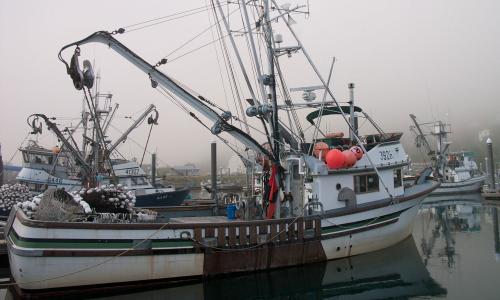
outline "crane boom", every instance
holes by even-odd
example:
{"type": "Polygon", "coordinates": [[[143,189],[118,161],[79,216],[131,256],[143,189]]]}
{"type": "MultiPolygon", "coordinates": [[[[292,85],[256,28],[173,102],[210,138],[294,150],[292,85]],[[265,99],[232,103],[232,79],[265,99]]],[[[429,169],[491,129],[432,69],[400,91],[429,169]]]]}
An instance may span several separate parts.
{"type": "MultiPolygon", "coordinates": [[[[156,67],[147,62],[116,39],[109,32],[103,31],[98,31],[83,39],[64,46],[59,52],[59,58],[66,66],[67,72],[73,80],[76,88],[82,89],[82,83],[74,81],[78,76],[75,72],[62,57],[62,52],[66,49],[73,46],[77,47],[72,59],[75,59],[75,55],[79,54],[79,46],[91,43],[100,43],[105,44],[149,76],[152,82],[153,87],[159,84],[174,94],[198,112],[214,123],[211,129],[212,133],[216,135],[224,131],[231,135],[241,142],[247,147],[265,155],[274,160],[275,158],[253,138],[233,125],[227,122],[231,118],[230,114],[224,113],[220,115],[202,101],[206,98],[200,95],[196,95],[188,91],[172,78],[159,71],[156,67]]],[[[191,113],[192,117],[195,114],[191,113]]]]}
{"type": "Polygon", "coordinates": [[[416,119],[416,116],[412,114],[409,114],[410,117],[415,125],[416,130],[417,128],[418,133],[426,148],[429,154],[433,153],[433,151],[428,142],[421,128],[416,119]]]}
{"type": "Polygon", "coordinates": [[[154,110],[155,110],[155,106],[151,103],[149,106],[143,114],[123,133],[111,146],[108,150],[110,154],[119,144],[125,140],[132,130],[136,128],[147,116],[148,114],[154,110]]]}
{"type": "Polygon", "coordinates": [[[49,119],[46,115],[42,114],[34,114],[33,116],[42,118],[45,122],[47,126],[50,130],[54,132],[58,139],[62,142],[64,147],[68,149],[73,155],[84,171],[87,175],[91,174],[92,170],[90,165],[84,159],[79,152],[67,139],[59,129],[56,124],[55,124],[49,120],[49,119]]]}

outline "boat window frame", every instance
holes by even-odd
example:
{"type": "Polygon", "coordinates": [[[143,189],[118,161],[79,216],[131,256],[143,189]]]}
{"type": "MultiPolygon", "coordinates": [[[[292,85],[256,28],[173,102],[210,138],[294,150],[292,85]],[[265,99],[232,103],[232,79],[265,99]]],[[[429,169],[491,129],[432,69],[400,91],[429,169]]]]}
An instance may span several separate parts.
{"type": "Polygon", "coordinates": [[[374,172],[369,172],[371,173],[366,173],[355,175],[353,177],[353,185],[355,194],[363,194],[372,193],[380,191],[380,181],[378,175],[374,172]],[[375,179],[374,184],[373,183],[371,188],[368,179],[371,177],[375,179]],[[361,190],[362,184],[362,178],[364,178],[364,191],[361,190]],[[357,178],[359,178],[359,184],[357,184],[357,178]]]}
{"type": "Polygon", "coordinates": [[[400,168],[396,168],[398,169],[393,169],[394,189],[395,188],[397,188],[403,186],[403,182],[402,169],[400,168]],[[399,182],[396,181],[399,179],[399,182]]]}

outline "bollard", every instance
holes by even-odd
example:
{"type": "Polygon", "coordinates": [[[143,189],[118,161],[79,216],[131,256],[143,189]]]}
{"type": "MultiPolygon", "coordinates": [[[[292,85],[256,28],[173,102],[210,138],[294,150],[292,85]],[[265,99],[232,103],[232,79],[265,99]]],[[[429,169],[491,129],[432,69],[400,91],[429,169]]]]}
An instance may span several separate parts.
{"type": "Polygon", "coordinates": [[[152,185],[155,189],[156,187],[156,153],[153,153],[151,159],[151,175],[152,185]]]}

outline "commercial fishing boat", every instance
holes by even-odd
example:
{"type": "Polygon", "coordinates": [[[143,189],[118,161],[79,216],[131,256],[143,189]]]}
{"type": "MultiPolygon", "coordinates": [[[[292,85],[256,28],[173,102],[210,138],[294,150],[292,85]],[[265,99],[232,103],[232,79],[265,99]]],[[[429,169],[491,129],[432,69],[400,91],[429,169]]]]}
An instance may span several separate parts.
{"type": "Polygon", "coordinates": [[[185,187],[176,189],[173,185],[163,186],[156,183],[156,168],[152,168],[151,183],[141,165],[137,161],[120,158],[110,158],[117,148],[140,123],[147,119],[147,123],[151,126],[157,124],[158,114],[154,105],[150,105],[116,141],[110,142],[107,133],[118,107],[116,103],[113,108],[111,101],[112,94],[102,94],[97,92],[97,83],[94,98],[97,107],[91,116],[89,109],[83,109],[81,120],[75,128],[60,130],[56,124],[49,118],[41,114],[32,115],[28,119],[33,134],[37,135],[42,133],[42,121],[53,132],[62,143],[61,147],[57,146],[50,149],[41,146],[35,140],[31,140],[23,147],[19,149],[22,155],[23,166],[17,177],[17,181],[27,186],[35,193],[41,193],[49,187],[61,188],[68,192],[82,190],[84,179],[82,175],[92,160],[98,160],[101,172],[97,172],[97,167],[93,172],[98,185],[120,184],[136,193],[136,207],[152,207],[175,206],[181,205],[189,192],[189,188],[185,187]],[[82,129],[82,142],[79,148],[74,137],[74,131],[82,129]],[[91,137],[87,136],[91,133],[91,137]]]}
{"type": "Polygon", "coordinates": [[[430,196],[438,196],[454,194],[471,193],[478,193],[486,178],[479,170],[477,165],[473,158],[473,153],[469,151],[451,152],[449,150],[450,143],[448,140],[448,136],[451,132],[449,125],[439,121],[428,123],[418,123],[415,116],[410,113],[410,117],[415,125],[409,128],[416,134],[416,143],[417,147],[423,146],[428,153],[427,154],[431,159],[434,172],[434,177],[441,181],[440,187],[433,191],[430,196]],[[436,138],[436,149],[432,148],[426,138],[429,134],[436,138]],[[430,125],[433,129],[428,132],[424,132],[422,126],[430,125]]]}
{"type": "MultiPolygon", "coordinates": [[[[419,205],[426,196],[440,185],[423,175],[410,186],[403,185],[401,169],[409,163],[400,139],[402,133],[386,133],[359,107],[354,105],[354,85],[350,85],[351,98],[348,104],[342,106],[329,89],[329,83],[316,71],[326,97],[320,102],[314,102],[311,88],[304,89],[306,103],[294,103],[286,89],[278,58],[282,54],[304,53],[313,69],[317,69],[289,23],[288,15],[299,12],[299,7],[277,6],[271,11],[269,1],[264,1],[261,7],[241,2],[236,5],[242,9],[243,21],[251,46],[254,38],[262,38],[268,55],[258,56],[256,47],[248,47],[255,56],[254,66],[259,78],[254,85],[248,80],[247,87],[252,96],[245,114],[263,126],[267,143],[258,142],[247,128],[236,126],[243,120],[160,71],[159,67],[169,61],[163,57],[158,64],[150,64],[114,37],[126,31],[122,28],[112,32],[100,31],[62,48],[59,56],[77,89],[89,93],[93,79],[89,71],[90,62],[85,60],[81,69],[78,61],[88,43],[103,43],[144,72],[152,87],[161,89],[181,103],[184,111],[240,155],[246,166],[248,174],[260,176],[261,188],[253,186],[241,200],[236,214],[170,218],[168,223],[87,221],[71,222],[50,221],[30,218],[20,210],[12,212],[6,228],[6,233],[11,271],[17,287],[27,291],[136,283],[159,280],[181,280],[233,273],[265,270],[348,257],[389,247],[411,235],[413,222],[419,205]],[[321,119],[328,115],[340,117],[349,128],[349,138],[341,133],[323,133],[321,119]],[[273,33],[272,25],[278,20],[290,31],[298,45],[291,48],[278,47],[282,37],[273,33]],[[316,129],[312,138],[306,139],[295,109],[310,109],[307,119],[316,129]],[[358,134],[357,118],[365,118],[374,126],[376,133],[358,134]],[[248,9],[256,9],[260,34],[254,35],[255,29],[248,19],[248,9]],[[244,145],[242,152],[226,140],[225,135],[231,136],[244,145]],[[279,109],[293,116],[294,124],[288,124],[278,114],[279,109]],[[277,103],[278,80],[285,96],[283,103],[277,103]],[[63,51],[74,48],[70,64],[65,61],[63,51]],[[259,58],[267,58],[268,72],[264,75],[259,58]],[[207,126],[197,114],[213,122],[207,126]],[[262,172],[254,173],[256,165],[260,165],[262,172]]],[[[217,0],[214,9],[218,26],[225,26],[236,57],[239,53],[229,27],[228,19],[217,0]]],[[[239,60],[241,73],[248,78],[243,62],[239,60]]]]}

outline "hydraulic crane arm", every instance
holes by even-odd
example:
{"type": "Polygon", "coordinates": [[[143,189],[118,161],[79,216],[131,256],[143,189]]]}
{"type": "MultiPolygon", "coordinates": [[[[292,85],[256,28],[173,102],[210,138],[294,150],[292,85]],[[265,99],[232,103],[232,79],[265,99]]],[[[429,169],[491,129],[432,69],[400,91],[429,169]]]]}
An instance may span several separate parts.
{"type": "Polygon", "coordinates": [[[50,120],[46,115],[42,114],[35,114],[31,116],[33,116],[42,118],[45,122],[49,130],[51,130],[63,144],[64,147],[70,151],[75,158],[78,163],[79,163],[86,174],[91,174],[91,170],[92,170],[91,166],[87,163],[80,153],[68,140],[59,129],[56,124],[50,121],[50,120]]]}
{"type": "Polygon", "coordinates": [[[147,117],[149,113],[156,110],[154,105],[150,103],[150,105],[146,110],[120,137],[112,144],[108,150],[110,154],[121,142],[125,141],[127,137],[130,133],[134,129],[147,117]]]}
{"type": "MultiPolygon", "coordinates": [[[[59,53],[59,59],[66,65],[67,73],[72,77],[75,88],[82,89],[84,84],[84,78],[78,64],[78,57],[80,54],[79,46],[91,43],[101,43],[108,46],[149,76],[153,87],[159,84],[174,94],[182,100],[214,123],[211,129],[212,133],[217,135],[223,131],[227,132],[241,142],[248,148],[250,148],[267,156],[273,160],[277,160],[271,154],[249,135],[227,122],[232,117],[228,111],[220,115],[210,107],[204,103],[205,98],[200,95],[195,95],[184,88],[172,78],[159,71],[156,67],[147,62],[116,39],[109,32],[103,31],[98,31],[79,41],[67,45],[62,48],[59,53]],[[71,60],[70,66],[63,58],[61,53],[66,49],[73,46],[76,46],[75,52],[71,60]]],[[[195,116],[191,113],[194,118],[195,116]]]]}
{"type": "Polygon", "coordinates": [[[409,114],[410,117],[415,125],[415,127],[418,132],[417,138],[420,137],[420,138],[423,142],[429,154],[433,153],[433,151],[430,146],[421,128],[416,119],[416,116],[412,114],[409,114]]]}

